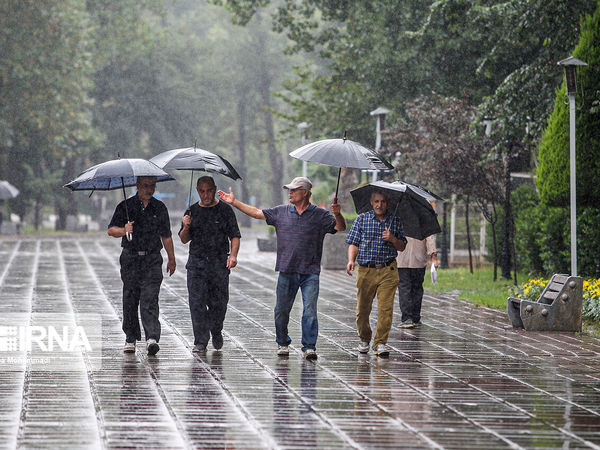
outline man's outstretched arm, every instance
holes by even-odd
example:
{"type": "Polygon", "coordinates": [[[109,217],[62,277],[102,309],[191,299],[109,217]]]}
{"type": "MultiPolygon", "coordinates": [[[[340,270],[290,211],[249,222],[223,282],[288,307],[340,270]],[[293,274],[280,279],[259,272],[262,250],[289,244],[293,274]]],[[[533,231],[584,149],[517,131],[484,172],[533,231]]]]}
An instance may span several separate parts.
{"type": "Polygon", "coordinates": [[[245,214],[256,219],[267,220],[261,209],[246,204],[236,199],[232,191],[231,186],[229,189],[229,193],[226,193],[220,189],[217,193],[220,199],[231,205],[245,214]]]}

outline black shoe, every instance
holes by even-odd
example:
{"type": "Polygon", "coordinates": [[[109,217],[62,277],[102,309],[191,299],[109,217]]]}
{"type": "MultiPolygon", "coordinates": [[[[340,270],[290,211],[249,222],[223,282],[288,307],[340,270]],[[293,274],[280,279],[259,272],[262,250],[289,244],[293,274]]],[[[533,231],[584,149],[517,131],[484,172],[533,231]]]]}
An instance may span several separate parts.
{"type": "Polygon", "coordinates": [[[213,334],[212,337],[212,343],[213,347],[217,350],[220,350],[223,346],[223,338],[222,333],[219,332],[218,334],[213,334]]]}
{"type": "Polygon", "coordinates": [[[206,345],[200,344],[196,345],[195,345],[192,351],[194,353],[205,353],[207,348],[206,349],[206,345]]]}
{"type": "Polygon", "coordinates": [[[160,348],[158,344],[155,339],[148,339],[147,344],[147,349],[148,355],[155,355],[157,354],[160,348]]]}

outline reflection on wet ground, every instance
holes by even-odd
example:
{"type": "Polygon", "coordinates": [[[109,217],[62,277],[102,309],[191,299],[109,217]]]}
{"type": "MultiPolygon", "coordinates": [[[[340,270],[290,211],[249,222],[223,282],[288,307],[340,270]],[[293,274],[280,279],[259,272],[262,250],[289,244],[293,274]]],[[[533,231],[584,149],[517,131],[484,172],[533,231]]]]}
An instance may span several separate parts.
{"type": "Polygon", "coordinates": [[[273,253],[258,253],[252,239],[243,240],[239,268],[232,271],[230,304],[225,325],[223,352],[210,349],[203,355],[194,355],[184,269],[187,249],[177,244],[178,270],[172,278],[166,278],[161,291],[162,348],[156,357],[148,357],[140,343],[135,354],[122,353],[121,300],[118,241],[98,234],[65,237],[0,240],[0,317],[27,317],[33,325],[54,314],[66,323],[82,324],[86,316],[100,317],[99,350],[57,356],[54,366],[43,367],[31,361],[45,354],[16,348],[10,353],[8,328],[0,323],[0,448],[30,447],[61,448],[329,448],[342,447],[533,448],[600,448],[600,340],[571,333],[532,333],[511,329],[505,313],[479,307],[444,296],[425,296],[422,327],[401,331],[397,311],[389,343],[394,350],[388,360],[359,354],[356,349],[354,279],[339,271],[324,271],[320,280],[318,361],[302,361],[300,349],[300,300],[294,308],[289,330],[293,341],[289,358],[277,357],[273,321],[275,278],[273,253]]]}

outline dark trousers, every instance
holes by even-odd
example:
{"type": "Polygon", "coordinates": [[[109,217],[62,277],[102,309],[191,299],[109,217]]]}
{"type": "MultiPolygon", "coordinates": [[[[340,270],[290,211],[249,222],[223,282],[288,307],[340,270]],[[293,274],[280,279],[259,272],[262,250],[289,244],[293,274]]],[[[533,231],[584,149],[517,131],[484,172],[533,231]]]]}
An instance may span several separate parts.
{"type": "Polygon", "coordinates": [[[120,256],[121,272],[121,278],[123,282],[123,323],[122,328],[126,336],[126,342],[134,342],[141,339],[141,333],[138,315],[139,310],[146,340],[155,338],[158,343],[160,338],[161,328],[159,320],[159,293],[162,280],[162,264],[163,260],[161,254],[158,252],[143,256],[128,253],[124,250],[120,256]]]}
{"type": "Polygon", "coordinates": [[[221,333],[226,314],[229,297],[229,270],[226,266],[227,257],[206,259],[198,256],[190,255],[186,266],[187,272],[187,283],[189,299],[189,305],[194,335],[194,345],[207,345],[210,335],[217,335],[221,333]]]}
{"type": "Polygon", "coordinates": [[[426,268],[398,268],[399,279],[398,284],[399,304],[401,311],[401,320],[404,321],[410,319],[415,323],[419,323],[421,318],[421,309],[423,294],[423,285],[426,268]]]}

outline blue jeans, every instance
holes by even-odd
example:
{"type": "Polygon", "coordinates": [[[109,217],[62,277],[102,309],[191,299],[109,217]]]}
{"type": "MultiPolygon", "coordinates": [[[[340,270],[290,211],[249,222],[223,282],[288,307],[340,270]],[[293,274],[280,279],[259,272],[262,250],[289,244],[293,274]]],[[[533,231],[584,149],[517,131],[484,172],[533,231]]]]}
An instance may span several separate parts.
{"type": "Polygon", "coordinates": [[[319,291],[319,274],[280,273],[277,284],[276,293],[276,302],[274,313],[276,332],[276,340],[279,345],[289,345],[291,342],[288,332],[288,327],[290,312],[293,306],[298,289],[301,289],[303,303],[302,326],[302,350],[304,351],[309,348],[316,349],[316,342],[318,334],[317,303],[319,291]]]}

